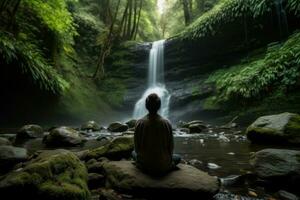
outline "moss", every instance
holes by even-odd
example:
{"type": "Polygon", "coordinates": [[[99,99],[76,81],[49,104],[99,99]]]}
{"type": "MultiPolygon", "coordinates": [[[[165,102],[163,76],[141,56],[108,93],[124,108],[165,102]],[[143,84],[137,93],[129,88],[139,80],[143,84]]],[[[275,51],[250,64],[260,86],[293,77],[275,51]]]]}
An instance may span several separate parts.
{"type": "Polygon", "coordinates": [[[68,200],[85,200],[89,199],[90,195],[87,185],[87,171],[85,167],[73,153],[63,150],[59,150],[44,153],[28,163],[21,172],[15,172],[7,176],[0,183],[5,186],[1,188],[4,192],[13,190],[14,188],[23,187],[27,188],[30,186],[31,190],[27,191],[23,195],[22,191],[17,194],[8,194],[11,195],[15,195],[19,197],[28,195],[28,193],[45,200],[55,199],[68,200]]]}
{"type": "Polygon", "coordinates": [[[132,150],[133,152],[134,146],[133,137],[117,137],[119,138],[115,138],[112,142],[105,145],[96,149],[90,150],[86,158],[87,160],[95,158],[96,159],[102,157],[106,157],[113,160],[117,160],[130,157],[132,150]]]}
{"type": "Polygon", "coordinates": [[[285,131],[288,136],[292,138],[300,138],[300,115],[296,115],[292,117],[291,118],[285,128],[285,131]]]}

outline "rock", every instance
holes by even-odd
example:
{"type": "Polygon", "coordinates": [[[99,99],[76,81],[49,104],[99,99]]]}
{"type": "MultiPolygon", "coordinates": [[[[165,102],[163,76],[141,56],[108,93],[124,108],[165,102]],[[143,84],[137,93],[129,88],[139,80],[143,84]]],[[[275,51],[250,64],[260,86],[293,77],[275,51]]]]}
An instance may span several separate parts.
{"type": "Polygon", "coordinates": [[[186,199],[197,198],[208,199],[218,192],[219,186],[217,178],[209,176],[208,174],[188,165],[178,164],[178,170],[173,171],[161,177],[152,177],[143,173],[130,161],[116,161],[114,162],[108,162],[104,164],[104,169],[106,177],[106,185],[114,189],[121,191],[125,193],[139,196],[156,197],[162,198],[164,197],[169,199],[174,198],[180,198],[184,197],[186,199]]]}
{"type": "Polygon", "coordinates": [[[190,129],[188,128],[180,128],[179,131],[185,133],[185,134],[189,134],[190,133],[190,129]]]}
{"type": "Polygon", "coordinates": [[[177,127],[180,128],[189,128],[189,126],[197,124],[204,124],[204,122],[200,120],[195,120],[193,121],[187,122],[179,121],[177,127]]]}
{"type": "Polygon", "coordinates": [[[109,131],[114,132],[124,132],[128,130],[128,125],[120,123],[121,122],[117,122],[110,124],[108,128],[109,131]]]}
{"type": "Polygon", "coordinates": [[[207,163],[207,168],[210,169],[215,170],[220,168],[222,167],[218,165],[213,163],[207,163]]]}
{"type": "Polygon", "coordinates": [[[118,137],[114,139],[109,143],[105,145],[95,149],[90,150],[87,154],[85,159],[87,160],[90,159],[94,158],[97,159],[101,157],[105,157],[112,160],[119,160],[123,158],[129,158],[134,148],[134,146],[133,137],[127,136],[121,136],[123,137],[118,137]]]}
{"type": "Polygon", "coordinates": [[[192,124],[188,126],[189,130],[191,134],[194,133],[201,133],[205,128],[206,130],[206,126],[204,124],[196,123],[194,124],[192,124]]]}
{"type": "Polygon", "coordinates": [[[244,180],[245,180],[243,176],[237,175],[231,175],[229,176],[228,176],[224,178],[222,178],[220,179],[222,186],[228,187],[229,186],[237,186],[242,185],[244,184],[244,180]]]}
{"type": "Polygon", "coordinates": [[[188,164],[192,166],[197,168],[198,169],[204,169],[204,165],[203,162],[196,159],[191,159],[193,160],[188,161],[188,164]]]}
{"type": "Polygon", "coordinates": [[[89,173],[88,176],[88,185],[89,189],[96,189],[104,186],[105,180],[104,176],[100,174],[96,173],[89,173]]]}
{"type": "Polygon", "coordinates": [[[291,150],[275,149],[266,149],[259,151],[252,155],[251,158],[251,164],[254,168],[256,174],[261,178],[266,179],[280,177],[285,177],[291,175],[300,175],[300,151],[291,150]]]}
{"type": "Polygon", "coordinates": [[[0,192],[2,196],[12,199],[31,199],[35,200],[40,199],[50,200],[54,199],[61,200],[88,200],[90,197],[90,193],[87,186],[87,181],[88,175],[85,167],[75,155],[69,151],[63,150],[56,150],[52,151],[46,151],[37,156],[36,158],[28,162],[24,167],[12,172],[8,174],[0,180],[0,192]]]}
{"type": "Polygon", "coordinates": [[[260,143],[279,143],[283,144],[285,143],[296,144],[300,144],[300,115],[291,113],[281,113],[283,114],[264,116],[259,118],[252,124],[248,127],[246,131],[248,139],[253,142],[260,143]]]}
{"type": "Polygon", "coordinates": [[[299,200],[299,198],[295,195],[286,191],[282,190],[281,189],[278,193],[279,196],[281,200],[299,200]]]}
{"type": "Polygon", "coordinates": [[[12,168],[15,164],[26,161],[28,157],[27,150],[23,148],[15,147],[11,146],[7,146],[3,145],[4,146],[0,146],[0,171],[6,171],[12,168]]]}
{"type": "Polygon", "coordinates": [[[34,138],[38,138],[43,137],[43,132],[44,132],[42,127],[38,125],[26,125],[22,127],[18,130],[16,137],[16,140],[29,139],[34,138]]]}
{"type": "Polygon", "coordinates": [[[134,128],[137,121],[136,119],[132,119],[132,120],[127,121],[125,124],[130,128],[134,128]]]}
{"type": "Polygon", "coordinates": [[[254,173],[260,178],[269,182],[270,187],[275,188],[289,189],[289,191],[294,192],[298,195],[300,193],[298,187],[300,183],[300,151],[291,150],[273,149],[265,149],[256,153],[251,156],[251,160],[250,162],[254,169],[254,173]]]}
{"type": "Polygon", "coordinates": [[[81,130],[86,130],[99,131],[101,130],[101,126],[97,123],[94,121],[89,121],[87,122],[81,126],[81,130]]]}
{"type": "Polygon", "coordinates": [[[11,145],[11,142],[6,138],[0,137],[0,146],[5,145],[11,145]]]}
{"type": "Polygon", "coordinates": [[[103,163],[109,161],[107,160],[98,161],[95,159],[90,159],[89,161],[85,163],[85,164],[87,168],[89,173],[97,173],[102,174],[103,172],[103,163]]]}
{"type": "Polygon", "coordinates": [[[101,189],[100,191],[100,195],[99,200],[122,200],[122,197],[115,192],[114,190],[110,189],[101,189]]]}
{"type": "Polygon", "coordinates": [[[48,146],[64,147],[65,146],[74,146],[81,145],[86,140],[80,134],[79,132],[71,128],[67,127],[60,127],[52,130],[49,135],[45,136],[43,142],[48,146]]]}

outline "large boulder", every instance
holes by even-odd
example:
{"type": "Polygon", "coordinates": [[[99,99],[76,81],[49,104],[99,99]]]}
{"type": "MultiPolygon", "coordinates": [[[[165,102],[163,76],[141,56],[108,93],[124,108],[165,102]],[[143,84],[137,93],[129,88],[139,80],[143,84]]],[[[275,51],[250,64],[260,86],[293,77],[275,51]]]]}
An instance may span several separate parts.
{"type": "Polygon", "coordinates": [[[187,165],[179,164],[178,169],[162,177],[152,177],[143,173],[130,161],[117,161],[113,162],[108,162],[104,163],[104,170],[106,177],[106,186],[113,188],[122,192],[139,196],[150,196],[162,198],[162,195],[169,199],[178,198],[193,199],[191,198],[204,199],[208,199],[218,192],[219,188],[219,183],[217,179],[191,166],[187,165]]]}
{"type": "Polygon", "coordinates": [[[5,145],[11,145],[11,143],[7,138],[1,137],[0,138],[0,146],[5,145]]]}
{"type": "Polygon", "coordinates": [[[119,122],[115,122],[111,124],[110,124],[108,128],[109,131],[114,132],[123,132],[127,131],[129,127],[128,126],[127,124],[123,124],[119,122]]]}
{"type": "Polygon", "coordinates": [[[43,142],[48,146],[64,147],[65,146],[74,146],[81,145],[84,141],[85,143],[85,138],[77,131],[71,128],[67,127],[61,127],[51,130],[51,132],[49,134],[44,137],[43,142]]]}
{"type": "Polygon", "coordinates": [[[4,146],[0,146],[0,171],[6,171],[8,170],[16,164],[22,162],[26,161],[28,157],[27,150],[23,148],[16,147],[3,145],[4,146]]]}
{"type": "Polygon", "coordinates": [[[246,131],[248,139],[253,142],[260,143],[278,143],[285,144],[283,143],[295,144],[300,145],[300,115],[291,113],[281,113],[283,114],[264,116],[259,118],[252,124],[248,127],[246,131]]]}
{"type": "Polygon", "coordinates": [[[105,145],[95,149],[90,150],[86,153],[85,158],[86,160],[93,159],[97,159],[103,157],[105,157],[112,160],[119,160],[123,158],[129,158],[134,148],[134,144],[133,137],[129,136],[121,136],[123,137],[118,137],[114,139],[109,143],[105,145]]]}
{"type": "Polygon", "coordinates": [[[297,188],[300,183],[300,151],[279,149],[266,149],[259,151],[252,155],[250,162],[254,169],[254,173],[260,178],[265,180],[269,180],[279,188],[282,189],[281,187],[285,188],[298,193],[299,195],[299,191],[297,188]]]}
{"type": "Polygon", "coordinates": [[[81,126],[81,130],[86,130],[99,131],[101,130],[101,126],[97,123],[94,121],[89,121],[87,122],[81,126]]]}
{"type": "Polygon", "coordinates": [[[54,151],[47,151],[42,153],[34,159],[28,162],[25,166],[14,171],[5,176],[0,179],[0,190],[1,196],[14,200],[24,199],[39,200],[41,199],[46,200],[87,200],[90,198],[90,194],[87,185],[88,174],[86,168],[74,154],[69,151],[63,150],[56,150],[54,151]]]}
{"type": "Polygon", "coordinates": [[[16,138],[16,140],[27,139],[43,137],[43,132],[44,132],[42,127],[38,125],[30,124],[31,125],[26,125],[20,128],[17,133],[16,138]]]}
{"type": "Polygon", "coordinates": [[[128,121],[127,120],[126,125],[128,125],[129,128],[134,128],[136,124],[137,120],[136,119],[132,119],[128,121]]]}

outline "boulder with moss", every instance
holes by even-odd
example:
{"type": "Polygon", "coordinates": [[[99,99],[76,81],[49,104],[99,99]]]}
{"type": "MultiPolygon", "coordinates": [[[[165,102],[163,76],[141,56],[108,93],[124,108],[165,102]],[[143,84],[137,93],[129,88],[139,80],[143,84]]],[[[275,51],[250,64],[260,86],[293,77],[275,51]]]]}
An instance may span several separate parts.
{"type": "Polygon", "coordinates": [[[111,160],[119,160],[123,158],[129,158],[134,148],[134,142],[133,137],[129,136],[123,136],[121,137],[117,137],[107,144],[98,148],[94,149],[88,151],[85,156],[85,160],[93,159],[99,159],[97,158],[105,157],[111,160]]]}
{"type": "Polygon", "coordinates": [[[132,119],[126,122],[126,124],[127,124],[129,128],[134,128],[137,121],[136,119],[132,119]]]}
{"type": "Polygon", "coordinates": [[[119,122],[115,122],[111,124],[110,124],[108,128],[109,131],[114,132],[123,132],[127,131],[129,127],[128,126],[127,124],[123,124],[119,122]]]}
{"type": "Polygon", "coordinates": [[[101,127],[97,122],[93,121],[89,121],[87,122],[81,126],[81,130],[84,130],[91,131],[89,130],[94,131],[100,131],[101,129],[101,127]]]}
{"type": "Polygon", "coordinates": [[[29,125],[25,125],[19,129],[16,136],[16,140],[27,139],[43,137],[43,132],[44,132],[42,127],[38,125],[31,124],[29,125]]]}
{"type": "Polygon", "coordinates": [[[11,145],[11,143],[7,138],[1,137],[0,138],[0,146],[5,145],[11,145]]]}
{"type": "Polygon", "coordinates": [[[259,118],[252,124],[248,127],[246,131],[248,139],[256,143],[270,143],[291,144],[300,145],[300,114],[288,113],[280,113],[282,114],[263,116],[259,118]]]}
{"type": "Polygon", "coordinates": [[[12,168],[15,164],[26,161],[28,157],[28,154],[26,149],[18,147],[3,145],[4,146],[0,146],[0,171],[6,171],[12,168]]]}
{"type": "Polygon", "coordinates": [[[269,181],[269,185],[272,185],[277,188],[282,189],[287,189],[300,195],[299,189],[300,179],[300,151],[283,149],[265,149],[260,151],[259,151],[252,155],[250,162],[253,167],[255,174],[261,179],[269,181]]]}
{"type": "Polygon", "coordinates": [[[161,199],[165,197],[167,199],[183,199],[181,198],[190,199],[210,199],[219,191],[219,184],[218,179],[189,165],[179,164],[177,169],[163,176],[155,177],[142,173],[131,161],[113,161],[104,163],[104,172],[106,176],[106,186],[122,192],[137,196],[146,197],[153,197],[153,199],[161,199]]]}
{"type": "Polygon", "coordinates": [[[35,158],[27,162],[23,168],[20,168],[8,174],[0,179],[0,190],[1,196],[9,197],[9,199],[22,199],[41,200],[39,199],[48,200],[88,200],[90,197],[90,193],[87,184],[88,176],[86,168],[74,154],[66,150],[55,150],[53,151],[46,151],[42,153],[35,158]]]}
{"type": "Polygon", "coordinates": [[[67,127],[61,127],[51,130],[50,134],[45,136],[43,140],[44,143],[48,146],[62,147],[67,146],[77,146],[82,144],[86,141],[84,137],[77,131],[71,128],[67,127]]]}

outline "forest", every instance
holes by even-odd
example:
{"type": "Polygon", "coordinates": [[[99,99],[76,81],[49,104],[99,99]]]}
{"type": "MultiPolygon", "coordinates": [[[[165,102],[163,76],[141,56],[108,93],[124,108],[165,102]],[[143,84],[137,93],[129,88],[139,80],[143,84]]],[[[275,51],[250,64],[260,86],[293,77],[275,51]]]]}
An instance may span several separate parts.
{"type": "MultiPolygon", "coordinates": [[[[0,196],[6,199],[84,200],[159,199],[171,198],[175,199],[256,200],[290,200],[299,198],[300,166],[300,0],[0,0],[0,196]],[[137,125],[148,114],[147,97],[155,92],[160,100],[159,115],[171,124],[174,152],[182,158],[177,170],[158,180],[135,169],[130,162],[136,161],[132,153],[136,151],[137,125]]],[[[152,149],[159,149],[158,138],[152,149]]]]}

